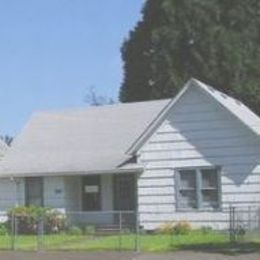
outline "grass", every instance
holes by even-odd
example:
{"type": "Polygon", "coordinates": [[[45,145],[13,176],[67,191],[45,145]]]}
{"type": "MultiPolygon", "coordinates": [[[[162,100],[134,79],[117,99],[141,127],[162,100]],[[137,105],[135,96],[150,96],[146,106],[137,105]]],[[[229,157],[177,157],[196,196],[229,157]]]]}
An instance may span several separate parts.
{"type": "MultiPolygon", "coordinates": [[[[42,244],[44,250],[82,250],[93,251],[124,250],[134,250],[136,245],[136,238],[137,238],[139,247],[142,251],[151,252],[174,251],[172,250],[191,249],[200,250],[209,248],[222,249],[230,245],[229,243],[227,234],[212,231],[207,233],[204,233],[200,231],[193,231],[186,235],[165,235],[157,234],[151,235],[147,234],[136,237],[134,234],[107,236],[97,237],[82,235],[71,235],[65,234],[49,235],[45,235],[41,241],[37,240],[37,236],[29,235],[25,235],[17,236],[16,241],[16,250],[37,250],[38,244],[42,244]]],[[[0,249],[11,249],[11,238],[8,236],[0,236],[0,249]]],[[[260,249],[260,239],[257,243],[253,244],[254,248],[258,250],[260,249]]]]}

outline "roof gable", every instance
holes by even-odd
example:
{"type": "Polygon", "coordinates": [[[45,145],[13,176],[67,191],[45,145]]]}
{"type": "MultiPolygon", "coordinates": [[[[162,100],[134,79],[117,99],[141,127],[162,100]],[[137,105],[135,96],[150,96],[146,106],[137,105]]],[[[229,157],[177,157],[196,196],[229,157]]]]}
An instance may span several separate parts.
{"type": "Polygon", "coordinates": [[[260,118],[241,102],[217,90],[212,87],[205,84],[196,79],[192,78],[186,83],[182,89],[169,103],[165,108],[152,122],[149,126],[136,140],[127,151],[127,154],[134,154],[145,142],[153,133],[154,131],[166,117],[169,112],[182,97],[189,89],[194,87],[198,88],[202,91],[207,95],[213,98],[217,103],[223,107],[238,119],[241,123],[245,125],[252,131],[257,135],[260,135],[260,118]]]}
{"type": "Polygon", "coordinates": [[[220,104],[230,112],[236,117],[245,125],[255,133],[260,136],[260,118],[251,110],[244,104],[240,101],[225,94],[199,81],[194,79],[194,82],[202,89],[211,96],[220,104]]]}

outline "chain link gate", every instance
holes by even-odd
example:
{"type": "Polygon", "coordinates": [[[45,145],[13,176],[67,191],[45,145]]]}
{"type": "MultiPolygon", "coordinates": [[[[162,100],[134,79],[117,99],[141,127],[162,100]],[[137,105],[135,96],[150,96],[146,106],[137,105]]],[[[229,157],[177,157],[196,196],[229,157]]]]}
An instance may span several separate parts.
{"type": "Polygon", "coordinates": [[[234,243],[235,242],[243,242],[245,241],[249,242],[253,242],[259,239],[260,239],[260,207],[255,207],[251,206],[245,207],[238,207],[230,206],[229,211],[229,232],[230,242],[234,243]]]}

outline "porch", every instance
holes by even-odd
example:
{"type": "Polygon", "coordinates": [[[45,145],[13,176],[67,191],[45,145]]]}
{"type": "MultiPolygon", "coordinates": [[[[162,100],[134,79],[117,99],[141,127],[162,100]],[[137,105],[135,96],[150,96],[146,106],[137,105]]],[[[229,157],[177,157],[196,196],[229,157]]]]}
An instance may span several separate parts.
{"type": "Polygon", "coordinates": [[[81,225],[112,225],[116,223],[125,223],[134,224],[136,218],[135,214],[137,207],[137,180],[138,176],[137,172],[126,172],[117,174],[113,173],[85,175],[46,176],[44,177],[26,177],[16,182],[17,200],[18,204],[43,206],[53,208],[65,213],[71,222],[81,225]]]}
{"type": "Polygon", "coordinates": [[[105,225],[122,224],[126,223],[134,225],[136,216],[135,215],[137,204],[137,188],[136,190],[137,175],[132,173],[126,173],[122,174],[113,174],[77,176],[69,176],[64,177],[65,203],[66,203],[65,210],[71,221],[80,225],[86,224],[90,225],[92,224],[105,225]]]}

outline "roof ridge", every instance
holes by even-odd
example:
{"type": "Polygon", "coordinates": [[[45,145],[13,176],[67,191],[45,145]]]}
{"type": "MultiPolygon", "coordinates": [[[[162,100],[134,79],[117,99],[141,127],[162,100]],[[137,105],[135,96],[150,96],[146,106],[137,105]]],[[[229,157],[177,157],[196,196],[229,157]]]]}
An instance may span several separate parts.
{"type": "Polygon", "coordinates": [[[139,105],[144,104],[170,101],[172,99],[170,98],[163,98],[165,99],[160,99],[148,100],[132,102],[121,102],[110,104],[106,104],[98,106],[91,106],[91,105],[84,107],[79,107],[69,108],[59,109],[51,110],[53,109],[47,110],[39,110],[34,112],[34,114],[59,114],[68,112],[69,113],[80,112],[84,112],[92,110],[99,110],[109,108],[113,108],[127,106],[139,105]]]}

